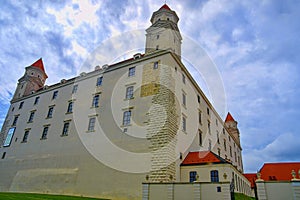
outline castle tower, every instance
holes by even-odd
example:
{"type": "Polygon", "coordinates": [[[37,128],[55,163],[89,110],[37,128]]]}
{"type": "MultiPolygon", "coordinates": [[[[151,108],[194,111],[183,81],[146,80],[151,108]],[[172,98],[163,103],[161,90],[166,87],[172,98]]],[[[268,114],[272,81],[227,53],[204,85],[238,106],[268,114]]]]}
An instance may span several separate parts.
{"type": "Polygon", "coordinates": [[[152,24],[146,31],[146,45],[145,54],[150,53],[156,50],[170,50],[181,58],[181,44],[182,38],[177,24],[179,19],[176,13],[169,8],[167,4],[164,4],[158,11],[154,12],[150,20],[152,24]]]}
{"type": "Polygon", "coordinates": [[[237,127],[238,122],[234,120],[234,119],[230,113],[228,112],[227,116],[225,120],[225,126],[227,129],[232,135],[236,140],[240,146],[240,136],[239,129],[237,127]]]}
{"type": "Polygon", "coordinates": [[[18,83],[13,99],[16,99],[21,97],[26,96],[35,92],[44,86],[46,80],[48,76],[45,72],[44,66],[43,63],[42,58],[41,58],[35,62],[31,65],[25,68],[25,72],[23,76],[18,81],[18,83]]]}

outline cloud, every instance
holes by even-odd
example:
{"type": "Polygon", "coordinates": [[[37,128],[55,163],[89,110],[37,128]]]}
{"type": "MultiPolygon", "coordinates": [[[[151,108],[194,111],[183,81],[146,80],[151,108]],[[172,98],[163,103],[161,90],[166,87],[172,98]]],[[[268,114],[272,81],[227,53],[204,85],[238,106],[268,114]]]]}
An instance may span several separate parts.
{"type": "Polygon", "coordinates": [[[272,162],[284,162],[299,161],[298,156],[299,156],[300,148],[300,141],[295,139],[295,138],[299,137],[296,134],[292,133],[284,133],[282,134],[281,134],[274,140],[269,144],[263,148],[261,149],[256,149],[252,150],[248,149],[244,155],[243,154],[244,163],[247,167],[247,171],[250,172],[254,172],[258,171],[263,164],[263,163],[272,162]]]}

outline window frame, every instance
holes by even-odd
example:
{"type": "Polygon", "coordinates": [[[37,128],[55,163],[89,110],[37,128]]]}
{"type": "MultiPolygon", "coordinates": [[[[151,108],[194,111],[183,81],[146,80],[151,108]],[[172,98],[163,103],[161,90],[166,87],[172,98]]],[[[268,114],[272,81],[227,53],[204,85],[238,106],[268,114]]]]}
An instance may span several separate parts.
{"type": "Polygon", "coordinates": [[[67,109],[67,113],[72,113],[73,111],[74,101],[69,101],[67,109]]]}
{"type": "Polygon", "coordinates": [[[27,143],[28,142],[28,138],[29,136],[30,130],[25,130],[21,143],[27,143]]]}
{"type": "Polygon", "coordinates": [[[211,170],[210,173],[211,182],[215,183],[219,182],[219,175],[218,170],[211,170]]]}
{"type": "Polygon", "coordinates": [[[99,107],[100,95],[101,94],[95,94],[93,97],[92,104],[92,108],[94,108],[99,107]]]}
{"type": "Polygon", "coordinates": [[[125,110],[123,113],[123,117],[122,124],[123,126],[127,126],[131,125],[131,121],[132,111],[130,110],[125,110]]]}
{"type": "Polygon", "coordinates": [[[97,78],[96,85],[97,87],[102,85],[103,81],[103,76],[101,76],[97,78]]]}
{"type": "Polygon", "coordinates": [[[24,104],[24,101],[20,102],[18,109],[22,109],[24,104]]]}
{"type": "Polygon", "coordinates": [[[50,106],[48,110],[47,117],[45,118],[52,118],[53,117],[54,107],[55,106],[50,106]]]}
{"type": "Polygon", "coordinates": [[[190,171],[189,174],[189,182],[192,183],[196,181],[197,181],[197,172],[195,171],[190,171]]]}
{"type": "Polygon", "coordinates": [[[187,130],[187,118],[186,120],[187,117],[183,115],[182,118],[182,131],[186,132],[187,130]]]}
{"type": "Polygon", "coordinates": [[[72,93],[73,94],[77,93],[78,88],[78,84],[74,85],[73,84],[72,93]]]}
{"type": "Polygon", "coordinates": [[[69,121],[65,122],[64,123],[61,136],[67,136],[69,131],[70,123],[69,121]]]}
{"type": "Polygon", "coordinates": [[[36,111],[31,111],[28,119],[28,123],[32,123],[34,118],[35,112],[36,111]]]}
{"type": "Polygon", "coordinates": [[[34,105],[37,105],[39,103],[40,97],[41,96],[37,96],[34,101],[34,105]]]}
{"type": "Polygon", "coordinates": [[[95,131],[96,117],[94,116],[95,117],[90,117],[89,119],[88,126],[88,130],[86,131],[90,132],[94,132],[95,131]]]}
{"type": "Polygon", "coordinates": [[[44,126],[41,138],[39,139],[43,140],[47,139],[47,137],[49,130],[49,126],[44,126]]]}
{"type": "Polygon", "coordinates": [[[52,100],[57,99],[58,95],[58,90],[57,90],[55,91],[54,91],[52,96],[52,100]]]}
{"type": "Polygon", "coordinates": [[[137,67],[130,67],[128,70],[128,77],[130,77],[135,76],[136,68],[137,67]]]}
{"type": "Polygon", "coordinates": [[[129,86],[126,88],[126,92],[125,99],[133,99],[134,97],[134,86],[129,86]]]}

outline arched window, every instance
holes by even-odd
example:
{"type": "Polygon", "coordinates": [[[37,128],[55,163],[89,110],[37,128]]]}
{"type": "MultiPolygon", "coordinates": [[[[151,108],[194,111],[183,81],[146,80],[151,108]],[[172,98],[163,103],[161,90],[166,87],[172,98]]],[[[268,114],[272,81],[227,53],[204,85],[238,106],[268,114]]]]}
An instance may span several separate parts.
{"type": "Polygon", "coordinates": [[[195,171],[190,171],[189,175],[190,177],[189,176],[190,179],[191,184],[192,182],[196,181],[197,172],[195,171]]]}
{"type": "Polygon", "coordinates": [[[218,170],[217,172],[217,170],[213,170],[210,172],[211,176],[211,182],[219,182],[218,170]]]}

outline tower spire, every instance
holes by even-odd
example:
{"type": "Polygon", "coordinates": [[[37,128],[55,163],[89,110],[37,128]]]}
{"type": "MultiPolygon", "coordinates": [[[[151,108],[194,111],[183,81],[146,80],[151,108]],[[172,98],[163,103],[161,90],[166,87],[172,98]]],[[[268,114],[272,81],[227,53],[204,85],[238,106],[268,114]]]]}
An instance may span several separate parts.
{"type": "Polygon", "coordinates": [[[171,8],[167,5],[165,0],[165,4],[161,6],[158,10],[153,13],[150,20],[152,24],[146,31],[147,32],[146,37],[146,46],[145,53],[151,53],[157,50],[166,50],[170,51],[174,53],[179,57],[181,57],[181,44],[182,38],[180,32],[178,28],[178,23],[179,19],[175,11],[171,10],[171,8]]]}

